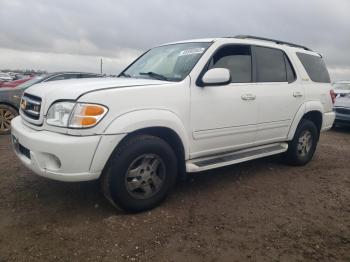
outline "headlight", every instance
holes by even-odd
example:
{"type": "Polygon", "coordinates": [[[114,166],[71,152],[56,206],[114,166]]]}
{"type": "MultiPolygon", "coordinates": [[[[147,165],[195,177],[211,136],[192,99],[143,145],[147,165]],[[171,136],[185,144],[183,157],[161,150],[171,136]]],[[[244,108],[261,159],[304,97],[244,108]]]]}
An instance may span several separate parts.
{"type": "Polygon", "coordinates": [[[102,105],[81,103],[67,102],[57,102],[51,106],[47,114],[46,121],[47,124],[50,125],[62,127],[77,128],[86,128],[95,126],[103,117],[107,113],[108,109],[102,105]]]}
{"type": "Polygon", "coordinates": [[[68,125],[70,116],[75,105],[75,103],[73,102],[57,102],[51,106],[47,114],[46,120],[47,124],[55,126],[63,127],[67,127],[68,125]]]}

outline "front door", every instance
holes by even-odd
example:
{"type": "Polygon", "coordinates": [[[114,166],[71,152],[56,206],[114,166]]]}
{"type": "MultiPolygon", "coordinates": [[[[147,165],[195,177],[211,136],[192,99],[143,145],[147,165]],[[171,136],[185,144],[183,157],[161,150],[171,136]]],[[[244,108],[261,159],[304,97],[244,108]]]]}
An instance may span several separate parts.
{"type": "Polygon", "coordinates": [[[258,116],[258,106],[256,98],[256,85],[253,81],[252,74],[252,62],[251,47],[248,45],[225,45],[217,50],[208,63],[207,69],[216,68],[226,68],[230,71],[231,77],[231,83],[226,85],[205,86],[201,87],[193,83],[191,87],[191,115],[192,133],[191,158],[201,157],[199,156],[221,153],[254,145],[257,126],[258,116]]]}

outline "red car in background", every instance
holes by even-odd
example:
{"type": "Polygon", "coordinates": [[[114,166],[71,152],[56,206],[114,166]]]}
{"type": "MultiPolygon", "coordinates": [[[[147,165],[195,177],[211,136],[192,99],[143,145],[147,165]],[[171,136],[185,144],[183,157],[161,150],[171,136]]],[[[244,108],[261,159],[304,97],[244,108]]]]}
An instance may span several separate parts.
{"type": "Polygon", "coordinates": [[[33,78],[31,77],[27,77],[29,78],[20,79],[12,81],[8,81],[0,82],[0,88],[6,87],[7,88],[12,88],[17,86],[33,78]]]}

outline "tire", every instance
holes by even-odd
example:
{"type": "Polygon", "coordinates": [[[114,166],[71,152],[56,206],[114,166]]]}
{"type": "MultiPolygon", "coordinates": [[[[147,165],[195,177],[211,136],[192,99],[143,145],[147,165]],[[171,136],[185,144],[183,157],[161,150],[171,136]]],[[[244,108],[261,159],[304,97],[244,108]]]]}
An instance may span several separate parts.
{"type": "Polygon", "coordinates": [[[302,119],[298,126],[293,138],[293,140],[289,142],[289,146],[286,155],[286,159],[287,163],[293,165],[297,166],[301,166],[307,164],[312,158],[316,149],[318,141],[319,136],[319,132],[315,124],[311,121],[306,119],[302,119]]]}
{"type": "Polygon", "coordinates": [[[147,135],[141,135],[133,137],[127,138],[127,140],[122,142],[112,154],[102,175],[101,180],[101,188],[106,198],[115,206],[119,207],[128,212],[139,212],[151,209],[155,207],[164,200],[172,186],[175,184],[177,175],[177,159],[175,153],[168,143],[158,137],[147,135]]]}
{"type": "Polygon", "coordinates": [[[18,112],[13,107],[6,105],[0,104],[0,135],[2,135],[9,134],[11,131],[11,120],[18,115],[18,112]]]}

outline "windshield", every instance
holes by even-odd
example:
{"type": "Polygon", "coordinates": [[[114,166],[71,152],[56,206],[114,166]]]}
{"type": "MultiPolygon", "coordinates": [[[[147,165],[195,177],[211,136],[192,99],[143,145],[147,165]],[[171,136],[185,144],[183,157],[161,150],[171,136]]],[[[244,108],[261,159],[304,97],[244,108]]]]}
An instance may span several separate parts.
{"type": "Polygon", "coordinates": [[[44,76],[37,76],[17,86],[18,87],[16,88],[25,89],[33,85],[42,81],[43,80],[44,76]]]}
{"type": "Polygon", "coordinates": [[[182,81],[190,72],[201,56],[206,50],[209,47],[210,43],[183,43],[179,44],[174,44],[157,47],[148,51],[137,60],[119,76],[137,78],[149,78],[170,81],[182,81]]]}
{"type": "Polygon", "coordinates": [[[334,89],[345,90],[350,90],[350,83],[335,83],[334,85],[333,83],[333,87],[334,89]]]}

